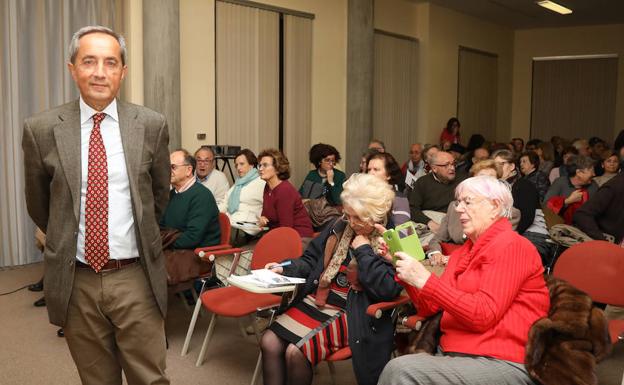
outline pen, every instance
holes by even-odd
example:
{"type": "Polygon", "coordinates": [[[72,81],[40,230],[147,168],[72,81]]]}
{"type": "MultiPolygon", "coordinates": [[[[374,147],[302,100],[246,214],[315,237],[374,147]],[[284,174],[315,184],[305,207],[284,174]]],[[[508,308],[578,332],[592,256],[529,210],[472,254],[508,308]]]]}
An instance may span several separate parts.
{"type": "Polygon", "coordinates": [[[289,260],[290,261],[287,261],[280,263],[276,265],[271,266],[271,269],[278,267],[284,267],[289,265],[293,262],[289,260]]]}

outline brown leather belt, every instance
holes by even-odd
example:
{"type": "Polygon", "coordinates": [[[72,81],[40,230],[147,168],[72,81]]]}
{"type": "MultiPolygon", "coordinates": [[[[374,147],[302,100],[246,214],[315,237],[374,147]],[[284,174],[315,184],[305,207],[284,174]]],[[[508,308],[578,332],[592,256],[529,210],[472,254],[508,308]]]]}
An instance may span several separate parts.
{"type": "MultiPolygon", "coordinates": [[[[119,260],[113,259],[109,260],[102,268],[99,272],[104,272],[109,271],[121,269],[121,268],[138,262],[139,258],[130,258],[128,259],[123,259],[119,260]]],[[[79,261],[76,261],[76,267],[81,268],[85,268],[92,269],[92,267],[88,264],[83,263],[79,261]]]]}

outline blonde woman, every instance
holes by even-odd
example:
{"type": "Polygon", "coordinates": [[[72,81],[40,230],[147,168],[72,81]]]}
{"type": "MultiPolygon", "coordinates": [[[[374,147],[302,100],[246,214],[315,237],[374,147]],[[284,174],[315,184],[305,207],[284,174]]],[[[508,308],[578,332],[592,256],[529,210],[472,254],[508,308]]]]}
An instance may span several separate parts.
{"type": "Polygon", "coordinates": [[[370,303],[393,300],[400,292],[401,288],[394,279],[393,266],[377,255],[379,235],[374,225],[385,223],[394,198],[392,187],[385,181],[369,174],[354,174],[344,184],[341,196],[344,216],[336,221],[311,242],[301,258],[291,260],[289,265],[283,267],[276,263],[270,263],[265,267],[277,273],[289,276],[306,278],[306,283],[300,287],[295,298],[288,309],[280,315],[264,334],[261,341],[264,385],[303,384],[312,383],[313,367],[330,353],[348,345],[352,352],[352,362],[358,385],[375,385],[393,350],[393,326],[389,313],[376,320],[366,314],[366,309],[370,303]]]}

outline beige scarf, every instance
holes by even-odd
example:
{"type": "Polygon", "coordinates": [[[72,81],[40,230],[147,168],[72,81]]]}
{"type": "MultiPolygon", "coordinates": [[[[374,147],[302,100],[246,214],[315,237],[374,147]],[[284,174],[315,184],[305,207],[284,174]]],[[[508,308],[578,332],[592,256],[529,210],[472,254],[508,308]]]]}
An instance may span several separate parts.
{"type": "MultiPolygon", "coordinates": [[[[333,234],[328,237],[325,247],[324,260],[325,269],[321,275],[317,290],[315,302],[317,306],[324,306],[326,302],[330,287],[332,281],[338,273],[342,264],[347,256],[349,248],[356,234],[353,230],[350,225],[347,224],[338,242],[337,236],[333,234]]],[[[380,245],[379,240],[381,234],[375,230],[368,236],[368,238],[374,251],[378,250],[380,245]]],[[[349,270],[357,271],[357,261],[353,257],[349,264],[349,270]]]]}

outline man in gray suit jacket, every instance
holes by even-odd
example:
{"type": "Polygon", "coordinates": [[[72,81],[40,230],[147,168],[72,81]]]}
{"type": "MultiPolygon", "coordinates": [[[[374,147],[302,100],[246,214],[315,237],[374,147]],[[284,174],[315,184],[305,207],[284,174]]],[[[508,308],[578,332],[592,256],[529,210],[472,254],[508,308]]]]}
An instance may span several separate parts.
{"type": "Polygon", "coordinates": [[[22,146],[24,151],[26,200],[29,213],[33,220],[47,235],[45,250],[45,294],[50,322],[63,327],[68,345],[83,384],[122,384],[122,368],[129,384],[169,384],[165,371],[166,345],[164,327],[167,298],[166,273],[162,252],[158,221],[167,203],[170,172],[167,125],[163,116],[146,108],[121,102],[116,97],[127,70],[124,38],[105,27],[85,27],[76,32],[71,41],[68,68],[80,91],[80,99],[29,118],[25,121],[22,146]]]}

